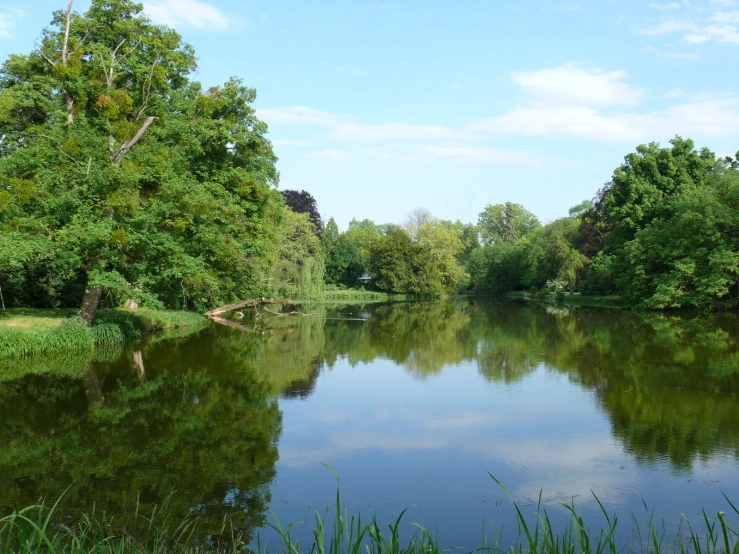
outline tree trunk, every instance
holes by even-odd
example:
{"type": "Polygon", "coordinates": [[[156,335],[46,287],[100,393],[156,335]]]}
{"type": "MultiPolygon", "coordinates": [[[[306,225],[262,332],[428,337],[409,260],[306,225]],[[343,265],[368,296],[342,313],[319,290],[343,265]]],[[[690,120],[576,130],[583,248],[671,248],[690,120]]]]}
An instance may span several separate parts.
{"type": "Polygon", "coordinates": [[[88,286],[85,290],[80,310],[78,314],[85,322],[88,327],[92,325],[102,292],[102,287],[92,287],[88,286]]]}
{"type": "Polygon", "coordinates": [[[139,349],[139,351],[133,352],[129,354],[129,358],[130,364],[138,376],[141,382],[145,382],[146,378],[145,367],[143,359],[142,353],[139,349]]]}
{"type": "Polygon", "coordinates": [[[571,295],[575,294],[574,293],[574,280],[570,277],[569,279],[568,277],[569,293],[571,295]]]}
{"type": "Polygon", "coordinates": [[[101,406],[104,402],[104,397],[100,383],[92,362],[89,362],[88,369],[82,379],[83,386],[88,403],[88,406],[101,406]]]}

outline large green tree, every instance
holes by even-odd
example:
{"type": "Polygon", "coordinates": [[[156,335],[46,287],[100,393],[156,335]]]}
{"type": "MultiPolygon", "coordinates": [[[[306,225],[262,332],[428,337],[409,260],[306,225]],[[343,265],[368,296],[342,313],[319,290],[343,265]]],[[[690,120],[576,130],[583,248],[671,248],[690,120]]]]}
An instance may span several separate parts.
{"type": "Polygon", "coordinates": [[[203,307],[266,291],[284,204],[274,188],[278,178],[272,146],[264,136],[267,130],[251,106],[257,93],[234,78],[223,86],[205,89],[188,77],[195,68],[194,52],[173,29],[153,24],[142,14],[142,5],[128,0],[94,0],[85,15],[73,13],[71,0],[66,11],[57,11],[33,53],[11,56],[0,70],[0,178],[6,189],[0,200],[0,258],[7,259],[0,272],[21,270],[44,289],[41,302],[56,305],[82,300],[81,315],[91,324],[104,286],[115,300],[133,296],[156,305],[203,307]]]}
{"type": "Polygon", "coordinates": [[[509,202],[503,204],[489,205],[479,214],[478,225],[483,245],[490,245],[504,243],[513,245],[539,227],[540,223],[538,219],[521,205],[509,202]]]}

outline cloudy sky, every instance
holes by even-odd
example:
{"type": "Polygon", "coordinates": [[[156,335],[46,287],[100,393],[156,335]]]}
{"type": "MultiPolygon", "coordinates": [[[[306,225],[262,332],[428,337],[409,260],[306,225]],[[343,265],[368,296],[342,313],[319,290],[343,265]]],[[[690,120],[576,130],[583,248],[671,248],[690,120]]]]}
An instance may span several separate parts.
{"type": "MultiPolygon", "coordinates": [[[[545,221],[567,214],[567,208],[593,196],[626,154],[638,144],[653,141],[665,143],[678,133],[723,155],[739,150],[739,78],[732,64],[739,49],[739,0],[650,1],[646,0],[471,0],[463,2],[448,0],[146,0],[146,11],[153,20],[175,27],[195,47],[200,61],[196,78],[211,86],[236,75],[258,90],[257,110],[270,126],[270,136],[280,159],[281,187],[311,191],[325,217],[333,216],[343,228],[352,217],[400,223],[413,208],[425,207],[440,218],[474,221],[484,205],[512,200],[523,204],[545,221]]],[[[0,55],[29,51],[53,10],[66,6],[65,0],[0,0],[0,55]]],[[[76,0],[76,8],[84,11],[90,0],[76,0]]]]}

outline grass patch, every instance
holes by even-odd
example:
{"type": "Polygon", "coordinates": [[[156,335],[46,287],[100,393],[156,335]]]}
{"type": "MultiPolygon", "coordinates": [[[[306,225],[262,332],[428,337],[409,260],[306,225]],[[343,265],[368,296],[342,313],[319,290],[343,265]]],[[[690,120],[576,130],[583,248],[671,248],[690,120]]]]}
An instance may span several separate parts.
{"type": "Polygon", "coordinates": [[[35,355],[53,355],[71,351],[90,352],[95,348],[104,347],[116,347],[128,341],[140,339],[143,335],[160,331],[187,328],[201,328],[208,324],[208,319],[194,312],[160,311],[142,309],[135,311],[119,309],[99,309],[96,314],[95,323],[91,328],[87,328],[79,317],[74,316],[74,310],[11,310],[0,319],[0,358],[17,358],[35,355]]]}
{"type": "MultiPolygon", "coordinates": [[[[368,302],[408,301],[418,298],[414,295],[397,293],[390,293],[378,291],[370,291],[358,289],[335,289],[326,291],[322,299],[334,302],[341,301],[354,302],[358,300],[368,302]]],[[[306,300],[305,303],[320,303],[320,301],[314,300],[306,300]]]]}
{"type": "Polygon", "coordinates": [[[75,310],[45,309],[47,310],[37,309],[17,308],[0,311],[0,330],[5,329],[10,329],[24,331],[47,331],[58,328],[63,321],[74,315],[75,310]]]}

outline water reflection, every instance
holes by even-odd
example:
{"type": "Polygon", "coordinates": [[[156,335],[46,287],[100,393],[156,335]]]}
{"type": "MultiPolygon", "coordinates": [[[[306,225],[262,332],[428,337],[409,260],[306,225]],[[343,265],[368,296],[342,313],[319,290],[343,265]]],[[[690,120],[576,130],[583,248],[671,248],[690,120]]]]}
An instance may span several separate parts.
{"type": "Polygon", "coordinates": [[[198,540],[219,538],[225,517],[248,538],[264,523],[279,460],[292,489],[307,487],[302,508],[312,503],[322,484],[311,484],[306,468],[353,458],[374,485],[394,479],[402,485],[375,488],[396,496],[401,508],[422,500],[430,474],[438,486],[448,485],[449,502],[489,502],[481,484],[495,463],[519,499],[534,498],[542,485],[553,500],[584,494],[596,483],[607,500],[616,502],[625,489],[646,488],[644,476],[629,461],[658,470],[664,463],[678,476],[716,459],[734,463],[739,453],[739,322],[734,316],[686,317],[473,300],[469,301],[314,307],[315,317],[245,322],[254,333],[215,325],[199,332],[160,336],[127,349],[0,363],[0,512],[44,498],[54,500],[74,481],[63,502],[64,518],[95,505],[125,526],[137,502],[142,513],[166,503],[174,523],[195,512],[199,517],[198,540]],[[290,427],[282,430],[283,412],[289,415],[290,427]],[[373,467],[387,470],[372,477],[373,467]]]}

